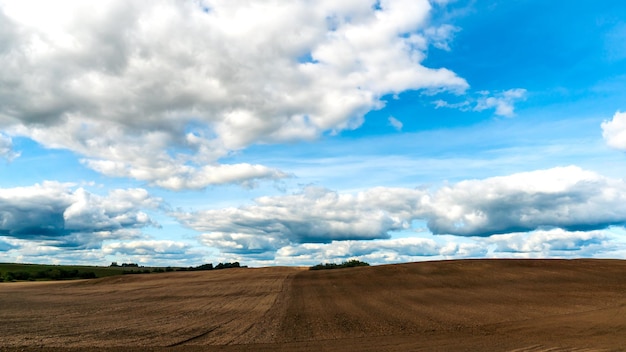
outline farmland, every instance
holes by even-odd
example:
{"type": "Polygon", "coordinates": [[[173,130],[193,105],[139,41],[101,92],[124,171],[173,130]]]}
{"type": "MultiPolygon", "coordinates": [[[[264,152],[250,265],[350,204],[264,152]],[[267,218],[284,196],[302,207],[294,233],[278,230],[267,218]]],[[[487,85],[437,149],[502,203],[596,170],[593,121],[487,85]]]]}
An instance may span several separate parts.
{"type": "Polygon", "coordinates": [[[601,351],[622,350],[626,340],[626,262],[617,260],[462,260],[403,264],[313,271],[292,267],[248,268],[208,271],[168,272],[155,275],[122,275],[89,280],[4,283],[0,285],[1,310],[0,351],[93,351],[97,350],[152,351],[454,351],[542,351],[553,350],[601,351]]]}

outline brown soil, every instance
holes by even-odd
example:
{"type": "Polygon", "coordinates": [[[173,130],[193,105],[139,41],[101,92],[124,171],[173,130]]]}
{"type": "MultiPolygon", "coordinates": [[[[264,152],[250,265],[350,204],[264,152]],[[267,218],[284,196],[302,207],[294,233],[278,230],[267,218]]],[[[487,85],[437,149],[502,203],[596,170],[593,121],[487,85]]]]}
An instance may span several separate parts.
{"type": "Polygon", "coordinates": [[[626,351],[626,261],[612,260],[462,260],[457,261],[429,262],[318,271],[308,271],[296,268],[237,269],[121,276],[101,279],[65,282],[0,283],[0,351],[234,351],[603,351],[626,351]]]}

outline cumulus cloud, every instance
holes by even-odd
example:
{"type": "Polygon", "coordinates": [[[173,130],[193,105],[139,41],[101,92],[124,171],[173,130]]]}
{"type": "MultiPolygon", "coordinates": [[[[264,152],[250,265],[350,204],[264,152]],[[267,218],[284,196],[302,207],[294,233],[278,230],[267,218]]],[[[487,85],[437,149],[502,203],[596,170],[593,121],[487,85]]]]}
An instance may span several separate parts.
{"type": "Polygon", "coordinates": [[[254,205],[237,208],[229,208],[189,213],[173,213],[184,225],[209,234],[201,238],[211,244],[224,244],[224,248],[239,248],[245,249],[264,248],[275,248],[279,245],[284,245],[285,241],[297,243],[316,242],[329,242],[335,240],[363,240],[389,237],[386,232],[408,228],[411,224],[407,221],[416,210],[417,202],[423,191],[394,188],[375,188],[355,195],[338,193],[327,189],[316,187],[308,187],[303,192],[286,196],[257,198],[254,205]]]}
{"type": "Polygon", "coordinates": [[[585,250],[586,248],[601,245],[608,240],[608,236],[601,231],[574,231],[572,232],[561,229],[553,229],[549,230],[540,230],[527,233],[515,233],[491,236],[487,242],[496,245],[495,252],[530,254],[534,256],[548,257],[569,252],[580,252],[585,250]]]}
{"type": "Polygon", "coordinates": [[[126,261],[135,262],[144,264],[153,263],[184,263],[185,266],[189,263],[197,263],[201,262],[201,254],[196,251],[190,244],[186,243],[168,240],[133,240],[122,242],[111,242],[103,244],[102,249],[103,254],[126,261]]]}
{"type": "Polygon", "coordinates": [[[28,263],[57,264],[62,264],[73,263],[79,265],[94,265],[99,264],[104,265],[108,264],[105,260],[103,263],[103,256],[100,248],[73,248],[59,247],[59,243],[51,240],[39,240],[35,241],[9,237],[0,236],[0,250],[3,260],[7,262],[28,263]],[[8,244],[8,248],[1,245],[2,241],[8,244]]]}
{"type": "Polygon", "coordinates": [[[0,236],[0,251],[5,261],[16,262],[54,264],[62,264],[73,263],[83,265],[108,265],[113,261],[138,263],[149,266],[195,266],[204,262],[207,251],[200,249],[189,243],[166,240],[134,239],[120,239],[106,240],[97,246],[68,247],[60,246],[58,240],[34,240],[0,236]]]}
{"type": "MultiPolygon", "coordinates": [[[[297,244],[386,239],[394,232],[409,229],[413,220],[426,221],[429,231],[436,235],[446,235],[484,237],[501,234],[541,231],[532,238],[538,243],[544,238],[552,250],[559,246],[566,249],[566,243],[556,235],[572,233],[576,235],[626,223],[626,184],[621,180],[607,178],[592,172],[571,166],[461,182],[430,191],[417,189],[393,188],[374,188],[354,194],[343,194],[322,188],[310,187],[297,194],[256,199],[252,205],[242,207],[173,214],[184,225],[204,233],[200,237],[200,241],[229,253],[244,253],[248,252],[271,253],[297,244]],[[554,229],[560,229],[568,232],[549,232],[554,229]]],[[[450,253],[458,253],[462,247],[449,247],[450,253]]]]}
{"type": "Polygon", "coordinates": [[[269,256],[273,257],[273,253],[278,249],[288,245],[290,242],[281,236],[271,236],[273,235],[264,236],[256,234],[242,233],[213,232],[199,235],[200,242],[210,247],[219,248],[222,252],[227,253],[244,255],[269,256]]]}
{"type": "MultiPolygon", "coordinates": [[[[413,237],[384,239],[368,241],[334,241],[330,243],[315,243],[293,244],[278,249],[274,257],[266,259],[262,258],[252,262],[258,265],[314,265],[319,263],[340,262],[352,259],[358,259],[373,264],[383,264],[429,260],[472,258],[551,258],[602,257],[616,250],[623,250],[623,244],[610,235],[610,231],[568,231],[561,229],[539,230],[523,233],[515,233],[482,237],[439,236],[425,233],[413,233],[413,237]]],[[[252,258],[246,256],[247,262],[252,258]]]]}
{"type": "Polygon", "coordinates": [[[626,150],[626,114],[618,111],[614,115],[612,119],[608,121],[604,121],[601,125],[603,132],[603,137],[608,145],[613,148],[620,150],[626,150]]]}
{"type": "Polygon", "coordinates": [[[141,209],[153,209],[159,207],[161,203],[160,199],[153,198],[143,189],[112,190],[105,197],[90,193],[82,188],[75,188],[71,185],[54,182],[46,182],[32,186],[0,189],[0,235],[20,239],[40,241],[53,241],[55,247],[85,247],[98,245],[105,239],[131,238],[137,236],[140,229],[147,226],[159,226],[141,209]]]}
{"type": "Polygon", "coordinates": [[[478,180],[463,181],[455,185],[441,188],[423,203],[428,219],[428,227],[434,234],[450,234],[468,236],[487,236],[500,233],[528,231],[544,227],[548,228],[555,227],[571,230],[584,230],[601,229],[613,224],[625,224],[626,184],[621,180],[606,178],[595,173],[572,166],[563,167],[478,180]]]}
{"type": "Polygon", "coordinates": [[[308,255],[314,252],[316,255],[331,259],[344,259],[350,257],[364,257],[375,253],[391,251],[397,255],[408,256],[423,256],[428,257],[440,254],[440,247],[436,242],[431,239],[419,238],[402,238],[398,239],[394,239],[367,241],[336,241],[326,244],[304,244],[293,246],[287,246],[280,249],[278,255],[291,257],[296,256],[308,255]]]}
{"type": "Polygon", "coordinates": [[[417,89],[447,90],[460,93],[469,86],[464,80],[446,68],[429,68],[422,65],[429,44],[444,48],[454,30],[450,27],[431,28],[427,22],[432,7],[428,1],[387,0],[374,7],[374,1],[319,1],[312,7],[308,1],[273,2],[269,1],[246,2],[215,0],[189,1],[105,1],[95,5],[73,0],[49,1],[0,1],[0,128],[11,134],[29,137],[48,147],[69,149],[83,156],[85,165],[109,176],[130,177],[170,189],[200,188],[213,184],[246,182],[255,179],[275,179],[288,176],[278,170],[252,164],[220,165],[220,158],[255,143],[272,143],[315,138],[322,133],[358,127],[367,111],[383,107],[382,96],[417,89]]]}
{"type": "MultiPolygon", "coordinates": [[[[376,240],[370,241],[336,241],[322,244],[316,243],[293,244],[279,249],[276,253],[274,260],[281,263],[304,263],[310,265],[321,263],[333,262],[337,263],[351,259],[358,259],[374,264],[382,264],[451,258],[467,258],[484,257],[488,251],[487,246],[479,241],[460,243],[453,238],[445,241],[436,241],[433,235],[425,237],[414,237],[376,240]]],[[[422,234],[414,234],[418,236],[425,236],[422,234]]]]}

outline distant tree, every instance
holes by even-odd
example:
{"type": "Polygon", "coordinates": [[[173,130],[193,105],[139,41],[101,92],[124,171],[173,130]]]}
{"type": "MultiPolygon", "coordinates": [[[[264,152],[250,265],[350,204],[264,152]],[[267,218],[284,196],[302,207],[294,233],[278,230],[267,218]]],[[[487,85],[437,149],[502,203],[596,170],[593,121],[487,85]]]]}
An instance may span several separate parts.
{"type": "Polygon", "coordinates": [[[5,281],[19,281],[34,280],[34,276],[32,278],[30,272],[24,271],[20,271],[18,272],[8,272],[5,276],[5,281]]]}
{"type": "Polygon", "coordinates": [[[352,267],[363,266],[369,266],[369,263],[360,261],[358,260],[348,260],[350,261],[345,261],[340,264],[332,263],[319,264],[311,267],[308,269],[313,270],[319,270],[336,269],[352,267]]]}
{"type": "Polygon", "coordinates": [[[48,274],[48,277],[55,280],[58,280],[62,278],[62,274],[60,269],[51,269],[48,274]]]}
{"type": "Polygon", "coordinates": [[[120,266],[125,267],[139,267],[139,265],[135,263],[122,263],[122,265],[120,266]]]}
{"type": "Polygon", "coordinates": [[[94,273],[96,272],[83,272],[79,274],[79,277],[82,279],[90,279],[95,278],[98,276],[94,273]]]}
{"type": "MultiPolygon", "coordinates": [[[[183,268],[179,268],[175,269],[177,271],[195,271],[210,270],[214,270],[232,268],[239,268],[244,267],[246,266],[241,266],[239,262],[235,262],[231,263],[227,262],[229,263],[220,263],[215,266],[211,263],[204,264],[194,267],[183,268]]],[[[173,268],[169,267],[165,270],[168,271],[173,271],[175,270],[173,268]]]]}
{"type": "Polygon", "coordinates": [[[237,268],[241,267],[239,262],[235,262],[233,263],[220,263],[214,268],[217,269],[224,269],[233,268],[237,268]]]}
{"type": "Polygon", "coordinates": [[[13,281],[15,280],[13,272],[7,272],[4,277],[4,281],[11,282],[9,281],[13,281]]]}
{"type": "Polygon", "coordinates": [[[194,270],[213,270],[214,268],[212,263],[207,263],[209,264],[203,264],[194,268],[194,270]]]}

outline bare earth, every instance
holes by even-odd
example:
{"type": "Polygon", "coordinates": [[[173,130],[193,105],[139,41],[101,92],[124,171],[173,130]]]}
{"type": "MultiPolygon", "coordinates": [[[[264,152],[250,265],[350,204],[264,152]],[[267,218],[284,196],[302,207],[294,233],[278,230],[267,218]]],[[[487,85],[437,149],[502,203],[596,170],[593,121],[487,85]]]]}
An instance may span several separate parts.
{"type": "Polygon", "coordinates": [[[113,277],[103,279],[61,282],[0,283],[0,351],[243,351],[626,351],[626,261],[612,260],[462,260],[314,271],[291,268],[234,269],[200,272],[183,272],[113,277]]]}

